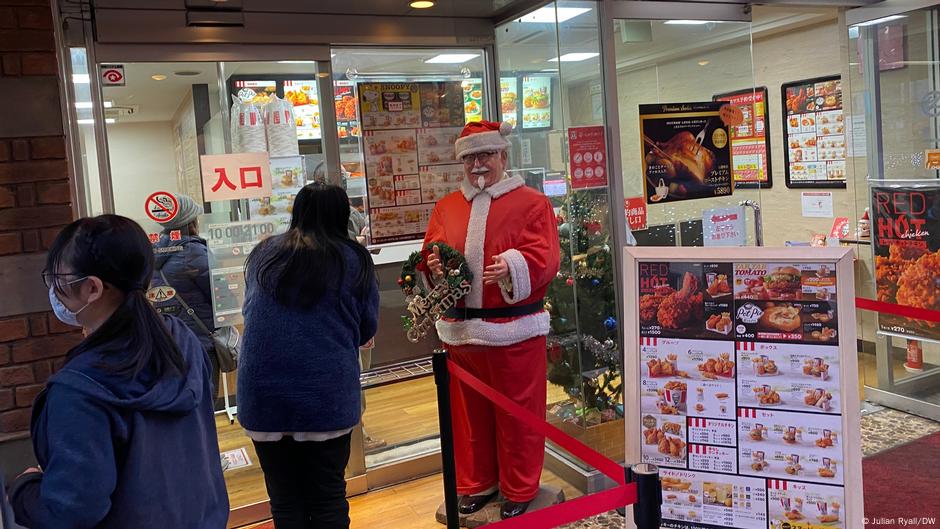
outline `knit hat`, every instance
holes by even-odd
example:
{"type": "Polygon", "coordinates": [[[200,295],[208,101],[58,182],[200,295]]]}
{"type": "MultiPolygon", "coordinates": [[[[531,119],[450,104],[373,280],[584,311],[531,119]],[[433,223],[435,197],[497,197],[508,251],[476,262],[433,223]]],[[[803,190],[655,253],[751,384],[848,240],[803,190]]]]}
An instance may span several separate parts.
{"type": "Polygon", "coordinates": [[[506,137],[511,133],[512,127],[509,123],[503,122],[480,121],[467,123],[454,145],[457,159],[460,159],[467,155],[489,151],[502,151],[508,148],[511,144],[506,137]]]}
{"type": "Polygon", "coordinates": [[[176,230],[187,226],[196,220],[199,215],[203,214],[203,208],[190,197],[182,194],[173,194],[178,204],[178,211],[176,216],[168,222],[162,224],[164,230],[176,230]]]}

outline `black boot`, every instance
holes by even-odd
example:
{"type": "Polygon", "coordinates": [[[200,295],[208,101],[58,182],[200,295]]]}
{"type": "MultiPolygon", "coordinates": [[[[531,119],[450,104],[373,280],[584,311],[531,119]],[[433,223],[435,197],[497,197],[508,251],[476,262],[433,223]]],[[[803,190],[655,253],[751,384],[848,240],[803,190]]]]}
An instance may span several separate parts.
{"type": "Polygon", "coordinates": [[[467,515],[475,513],[479,511],[496,496],[496,491],[488,494],[467,496],[462,496],[458,503],[458,511],[460,514],[467,515]]]}
{"type": "Polygon", "coordinates": [[[506,519],[518,516],[524,514],[529,506],[530,502],[515,502],[507,500],[503,504],[501,510],[501,518],[506,519]]]}

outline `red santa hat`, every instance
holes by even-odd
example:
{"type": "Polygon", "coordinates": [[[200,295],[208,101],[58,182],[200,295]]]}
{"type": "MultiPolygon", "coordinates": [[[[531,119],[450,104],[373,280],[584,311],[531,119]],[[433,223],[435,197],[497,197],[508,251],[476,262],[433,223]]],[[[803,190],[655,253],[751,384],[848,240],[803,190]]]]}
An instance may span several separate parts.
{"type": "Polygon", "coordinates": [[[511,144],[506,137],[511,133],[512,127],[508,122],[502,122],[479,121],[467,123],[454,145],[457,159],[460,159],[467,155],[489,151],[501,151],[507,149],[511,144]]]}

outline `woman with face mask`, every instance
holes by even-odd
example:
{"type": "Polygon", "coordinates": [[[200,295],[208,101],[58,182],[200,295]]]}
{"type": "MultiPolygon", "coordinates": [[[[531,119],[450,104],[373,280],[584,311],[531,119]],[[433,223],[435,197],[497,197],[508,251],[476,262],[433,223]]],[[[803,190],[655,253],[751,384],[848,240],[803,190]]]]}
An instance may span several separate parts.
{"type": "Polygon", "coordinates": [[[146,298],[145,290],[151,279],[154,259],[151,244],[141,227],[125,217],[109,215],[75,221],[60,233],[49,252],[43,276],[55,316],[65,324],[83,327],[86,338],[67,354],[65,366],[48,380],[47,386],[34,403],[31,431],[35,454],[42,470],[29,468],[9,489],[17,523],[29,528],[161,529],[166,528],[223,529],[230,511],[221,468],[211,400],[209,363],[197,337],[178,319],[157,314],[146,298]]]}

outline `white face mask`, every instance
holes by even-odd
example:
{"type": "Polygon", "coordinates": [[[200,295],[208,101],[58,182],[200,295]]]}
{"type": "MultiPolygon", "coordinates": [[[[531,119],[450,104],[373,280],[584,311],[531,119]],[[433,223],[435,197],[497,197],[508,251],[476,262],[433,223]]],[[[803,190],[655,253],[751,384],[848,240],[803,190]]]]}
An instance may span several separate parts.
{"type": "MultiPolygon", "coordinates": [[[[67,325],[78,327],[82,327],[77,318],[79,313],[89,306],[90,302],[85,304],[82,308],[74,312],[67,308],[61,301],[55,291],[55,284],[49,287],[49,301],[55,315],[61,322],[67,325]]],[[[87,279],[87,276],[65,284],[68,285],[87,279]]]]}

